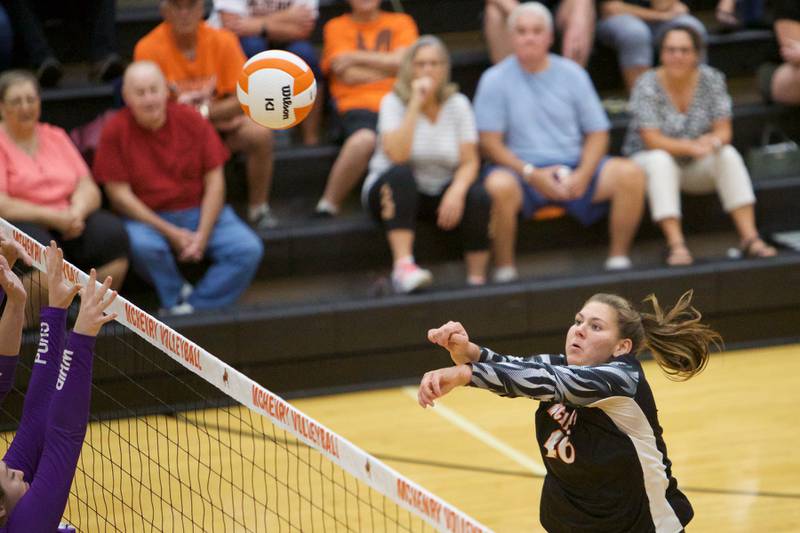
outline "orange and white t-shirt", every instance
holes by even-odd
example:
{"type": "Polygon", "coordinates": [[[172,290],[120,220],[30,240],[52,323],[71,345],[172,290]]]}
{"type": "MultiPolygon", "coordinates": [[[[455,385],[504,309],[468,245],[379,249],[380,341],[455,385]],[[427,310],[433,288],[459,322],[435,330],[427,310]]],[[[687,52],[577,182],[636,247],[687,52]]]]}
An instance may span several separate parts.
{"type": "Polygon", "coordinates": [[[197,42],[194,59],[187,58],[176,45],[170,24],[163,22],[137,42],[134,51],[134,60],[150,60],[159,65],[173,91],[177,94],[193,91],[210,91],[217,97],[235,94],[237,82],[246,59],[236,36],[228,30],[213,28],[202,21],[198,28],[197,42]]]}
{"type": "Polygon", "coordinates": [[[338,111],[342,113],[354,109],[367,109],[375,112],[379,111],[382,98],[392,89],[395,79],[391,77],[368,83],[353,85],[344,84],[330,71],[331,61],[339,54],[360,50],[365,51],[392,52],[412,44],[418,39],[418,29],[413,19],[406,14],[398,13],[381,12],[377,18],[369,22],[363,23],[356,22],[349,13],[332,19],[325,24],[323,32],[323,51],[321,65],[323,72],[328,75],[330,92],[336,103],[338,111]]]}

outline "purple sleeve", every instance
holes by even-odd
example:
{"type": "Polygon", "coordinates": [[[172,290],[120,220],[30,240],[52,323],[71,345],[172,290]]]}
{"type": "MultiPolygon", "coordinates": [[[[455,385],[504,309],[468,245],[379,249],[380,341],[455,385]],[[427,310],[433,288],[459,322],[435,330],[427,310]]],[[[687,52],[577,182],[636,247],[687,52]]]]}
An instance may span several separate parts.
{"type": "Polygon", "coordinates": [[[46,307],[41,310],[41,320],[39,346],[33,365],[31,376],[25,398],[20,426],[3,460],[9,467],[21,470],[24,474],[24,479],[29,482],[34,477],[42,451],[46,429],[46,421],[50,404],[59,370],[60,356],[63,348],[67,311],[59,308],[46,307]]]}
{"type": "Polygon", "coordinates": [[[66,505],[87,428],[91,391],[92,362],[95,338],[72,332],[68,340],[63,355],[48,416],[44,447],[39,466],[29,489],[14,508],[7,524],[7,532],[53,532],[57,530],[66,505]]]}

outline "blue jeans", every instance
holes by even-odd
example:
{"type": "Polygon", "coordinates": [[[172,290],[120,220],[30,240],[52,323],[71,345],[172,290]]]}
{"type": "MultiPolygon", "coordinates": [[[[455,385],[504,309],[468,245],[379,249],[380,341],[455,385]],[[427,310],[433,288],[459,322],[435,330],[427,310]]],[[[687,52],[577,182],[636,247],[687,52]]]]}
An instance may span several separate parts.
{"type": "Polygon", "coordinates": [[[247,58],[251,57],[258,53],[272,48],[284,50],[292,53],[298,56],[308,64],[314,75],[319,85],[323,80],[316,51],[310,41],[306,41],[302,40],[285,43],[270,43],[261,36],[248,36],[246,37],[240,37],[240,43],[247,58]]]}
{"type": "MultiPolygon", "coordinates": [[[[206,250],[206,256],[212,264],[195,287],[187,302],[197,309],[210,309],[232,305],[250,284],[263,256],[263,243],[249,227],[241,221],[229,206],[225,205],[220,213],[209,238],[206,250]]],[[[173,252],[167,239],[153,227],[141,222],[125,219],[125,226],[129,236],[133,269],[143,278],[155,287],[162,307],[169,309],[179,303],[181,289],[186,282],[179,270],[173,252]]],[[[175,225],[193,231],[199,226],[200,208],[157,213],[162,218],[175,225]]]]}

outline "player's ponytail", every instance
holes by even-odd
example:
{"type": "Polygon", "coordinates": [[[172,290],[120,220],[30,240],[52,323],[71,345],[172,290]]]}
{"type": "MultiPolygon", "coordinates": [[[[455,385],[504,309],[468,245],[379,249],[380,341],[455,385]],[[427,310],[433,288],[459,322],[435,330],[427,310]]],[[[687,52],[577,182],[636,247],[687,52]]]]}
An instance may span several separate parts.
{"type": "Polygon", "coordinates": [[[597,294],[588,299],[609,305],[617,311],[620,337],[632,339],[632,346],[631,352],[637,355],[647,348],[669,379],[681,381],[686,380],[703,370],[707,363],[711,346],[721,348],[722,340],[720,335],[706,324],[700,322],[702,317],[701,313],[690,304],[694,292],[690,290],[683,294],[675,305],[667,311],[662,309],[655,295],[651,294],[644,300],[652,305],[653,313],[641,313],[634,309],[630,302],[619,296],[607,294],[597,294]]]}

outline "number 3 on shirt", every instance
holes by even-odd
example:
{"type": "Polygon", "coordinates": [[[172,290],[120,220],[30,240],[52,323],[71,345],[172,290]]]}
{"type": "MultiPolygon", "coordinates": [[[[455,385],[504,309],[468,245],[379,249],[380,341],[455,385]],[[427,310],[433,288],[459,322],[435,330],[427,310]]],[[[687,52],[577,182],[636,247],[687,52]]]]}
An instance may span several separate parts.
{"type": "Polygon", "coordinates": [[[555,429],[544,444],[544,448],[547,450],[546,457],[557,458],[567,464],[572,464],[575,459],[575,453],[574,446],[570,443],[567,435],[560,429],[555,429]]]}

